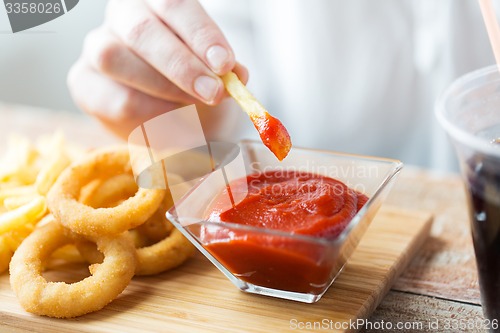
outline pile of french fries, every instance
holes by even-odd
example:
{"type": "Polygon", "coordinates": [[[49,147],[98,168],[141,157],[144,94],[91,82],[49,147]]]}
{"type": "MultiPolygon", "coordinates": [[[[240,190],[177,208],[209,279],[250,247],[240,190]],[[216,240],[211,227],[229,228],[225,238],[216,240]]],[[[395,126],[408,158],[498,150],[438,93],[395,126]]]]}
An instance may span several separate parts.
{"type": "Polygon", "coordinates": [[[25,137],[13,137],[9,140],[7,149],[0,161],[0,273],[7,271],[12,255],[21,243],[41,222],[48,213],[45,196],[63,170],[84,153],[82,149],[69,145],[65,140],[61,132],[56,132],[51,136],[38,139],[35,144],[25,137]]]}

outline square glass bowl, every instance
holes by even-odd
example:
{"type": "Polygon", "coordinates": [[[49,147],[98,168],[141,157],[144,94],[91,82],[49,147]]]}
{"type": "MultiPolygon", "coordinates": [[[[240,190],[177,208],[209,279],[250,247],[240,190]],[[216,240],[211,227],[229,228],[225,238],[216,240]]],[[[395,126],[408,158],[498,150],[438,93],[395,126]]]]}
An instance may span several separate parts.
{"type": "MultiPolygon", "coordinates": [[[[242,291],[309,303],[318,301],[340,273],[347,260],[354,250],[392,186],[395,178],[403,164],[396,160],[355,155],[308,149],[292,148],[287,158],[281,162],[260,142],[243,141],[236,147],[236,151],[228,153],[230,161],[200,179],[192,189],[167,212],[168,219],[238,288],[242,291]],[[257,172],[273,169],[305,171],[331,177],[341,181],[353,189],[363,193],[369,197],[368,201],[358,212],[335,239],[328,239],[226,222],[216,222],[208,221],[207,209],[213,204],[214,199],[226,188],[229,181],[257,172]]],[[[234,189],[228,205],[244,197],[246,192],[234,189]]]]}

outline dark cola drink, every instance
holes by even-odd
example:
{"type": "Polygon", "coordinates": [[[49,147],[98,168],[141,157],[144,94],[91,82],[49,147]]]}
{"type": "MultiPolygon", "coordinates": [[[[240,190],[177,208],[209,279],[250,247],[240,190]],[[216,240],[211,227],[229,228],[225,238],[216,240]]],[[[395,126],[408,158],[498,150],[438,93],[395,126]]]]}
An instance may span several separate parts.
{"type": "MultiPolygon", "coordinates": [[[[466,183],[470,208],[472,233],[480,282],[481,294],[483,308],[486,318],[497,323],[500,318],[500,157],[487,156],[478,154],[467,161],[465,167],[466,183]]],[[[498,331],[494,327],[491,331],[498,331]]]]}

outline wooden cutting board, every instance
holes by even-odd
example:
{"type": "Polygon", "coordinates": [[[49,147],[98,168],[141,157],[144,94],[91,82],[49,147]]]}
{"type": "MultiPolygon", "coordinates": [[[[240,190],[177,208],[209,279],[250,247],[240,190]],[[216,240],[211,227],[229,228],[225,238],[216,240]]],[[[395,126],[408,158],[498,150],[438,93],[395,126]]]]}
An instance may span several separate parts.
{"type": "MultiPolygon", "coordinates": [[[[334,332],[356,331],[362,327],[348,326],[349,321],[353,322],[360,318],[368,318],[390,288],[393,283],[425,241],[430,231],[432,217],[426,213],[406,211],[390,207],[382,207],[341,274],[320,301],[314,304],[307,304],[240,292],[206,259],[200,253],[176,270],[152,277],[135,277],[123,294],[102,310],[79,318],[62,320],[36,316],[25,312],[18,303],[10,287],[7,275],[0,276],[0,331],[17,332],[221,332],[262,332],[315,331],[333,328],[334,332]],[[299,329],[303,327],[312,329],[299,329]]],[[[85,268],[80,266],[56,272],[52,276],[73,280],[85,274],[85,268]]]]}

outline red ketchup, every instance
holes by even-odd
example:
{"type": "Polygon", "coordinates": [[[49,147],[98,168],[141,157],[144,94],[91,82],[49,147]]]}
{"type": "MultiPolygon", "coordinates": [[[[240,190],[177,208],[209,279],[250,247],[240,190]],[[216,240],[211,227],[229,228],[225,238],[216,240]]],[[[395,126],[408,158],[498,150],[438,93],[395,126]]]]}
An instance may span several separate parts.
{"type": "Polygon", "coordinates": [[[260,136],[262,141],[270,150],[281,161],[287,156],[292,146],[290,135],[281,121],[266,112],[265,115],[252,116],[251,119],[260,136]]]}
{"type": "Polygon", "coordinates": [[[311,236],[331,240],[337,237],[368,199],[365,195],[351,189],[336,179],[311,173],[282,170],[273,170],[251,175],[233,182],[230,187],[232,191],[248,185],[248,194],[244,199],[228,210],[221,209],[227,205],[228,188],[224,190],[215,200],[208,212],[210,221],[221,221],[220,227],[206,226],[202,231],[200,236],[205,248],[236,276],[245,281],[260,286],[289,291],[315,294],[324,289],[330,281],[337,253],[330,253],[328,243],[317,243],[291,236],[247,230],[231,229],[224,228],[224,222],[228,222],[294,234],[311,236]]]}

